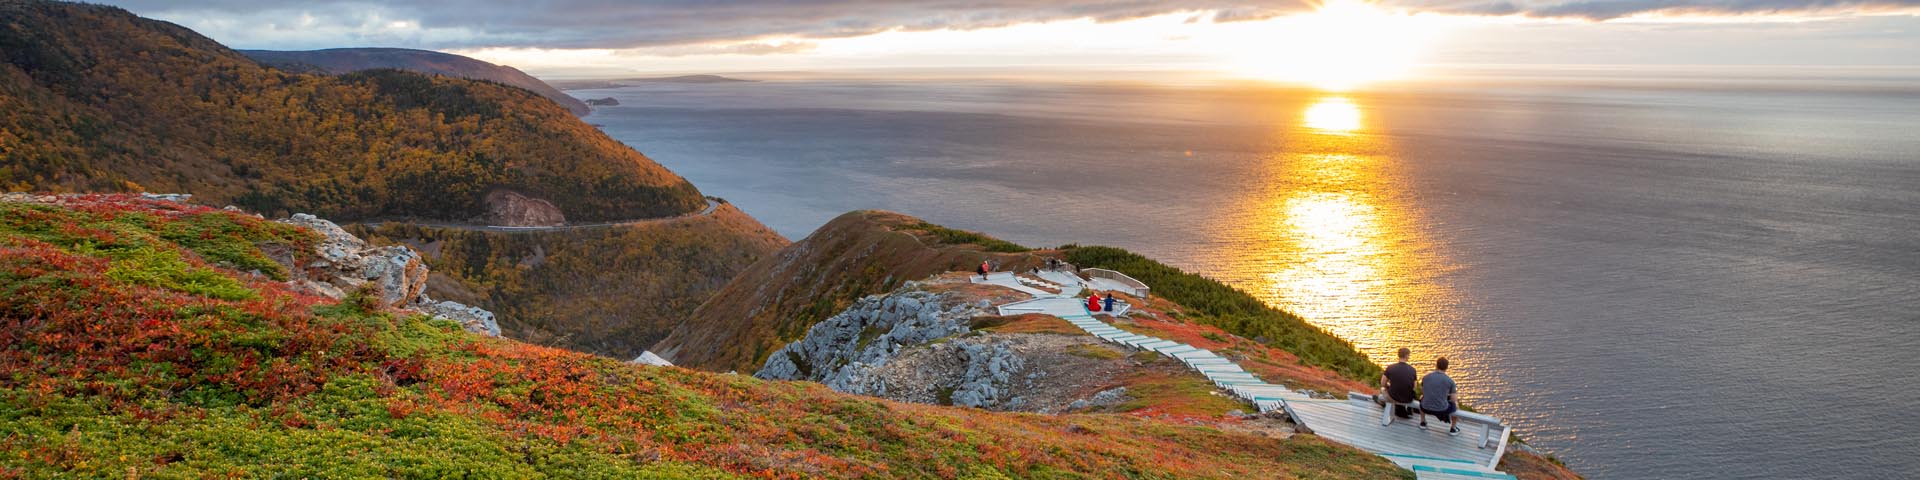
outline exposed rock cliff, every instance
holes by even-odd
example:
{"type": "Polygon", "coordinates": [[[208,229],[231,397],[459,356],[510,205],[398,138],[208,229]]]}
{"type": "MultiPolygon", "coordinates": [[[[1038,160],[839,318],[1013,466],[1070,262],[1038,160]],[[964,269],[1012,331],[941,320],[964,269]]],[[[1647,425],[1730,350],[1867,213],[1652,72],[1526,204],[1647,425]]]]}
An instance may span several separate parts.
{"type": "Polygon", "coordinates": [[[484,221],[490,225],[522,227],[533,227],[556,226],[566,224],[566,219],[562,212],[549,201],[520,194],[512,191],[500,190],[488,194],[485,201],[489,213],[484,221]]]}

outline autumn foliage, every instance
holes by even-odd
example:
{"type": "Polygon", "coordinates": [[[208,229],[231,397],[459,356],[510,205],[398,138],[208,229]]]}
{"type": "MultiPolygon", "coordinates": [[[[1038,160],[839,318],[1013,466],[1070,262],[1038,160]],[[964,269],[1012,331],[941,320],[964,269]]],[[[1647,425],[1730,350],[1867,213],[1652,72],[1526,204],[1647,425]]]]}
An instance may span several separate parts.
{"type": "Polygon", "coordinates": [[[113,196],[68,197],[61,205],[0,202],[0,478],[69,476],[260,477],[564,477],[957,478],[1392,477],[1404,474],[1377,457],[1305,436],[1279,440],[1127,415],[1029,415],[906,404],[835,393],[819,385],[628,364],[604,358],[469,334],[450,322],[383,311],[357,299],[337,303],[288,291],[260,262],[295,257],[315,240],[308,232],[239,213],[113,196]]]}

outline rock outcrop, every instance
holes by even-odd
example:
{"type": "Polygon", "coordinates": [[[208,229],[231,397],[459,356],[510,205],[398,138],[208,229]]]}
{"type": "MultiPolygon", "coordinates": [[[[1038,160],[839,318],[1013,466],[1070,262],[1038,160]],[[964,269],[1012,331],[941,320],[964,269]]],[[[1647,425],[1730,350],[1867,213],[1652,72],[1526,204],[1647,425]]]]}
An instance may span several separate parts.
{"type": "Polygon", "coordinates": [[[754,376],[765,379],[816,381],[834,390],[916,403],[961,406],[993,410],[1050,413],[1116,405],[1132,398],[1121,385],[1128,374],[1143,367],[1126,358],[1125,352],[1090,335],[1050,333],[1000,333],[997,326],[1013,320],[1044,321],[1032,318],[1012,319],[995,315],[990,306],[994,302],[979,296],[979,290],[956,289],[950,278],[936,277],[925,281],[911,282],[889,294],[864,297],[844,311],[814,325],[805,336],[772,353],[754,376]]]}
{"type": "Polygon", "coordinates": [[[501,190],[490,193],[485,198],[488,214],[485,220],[489,225],[521,227],[538,227],[565,225],[566,220],[561,211],[549,201],[524,195],[510,191],[501,190]]]}
{"type": "Polygon", "coordinates": [[[323,238],[314,248],[317,259],[304,265],[292,265],[290,254],[281,257],[292,277],[289,282],[305,292],[336,299],[343,299],[356,290],[367,288],[381,306],[426,314],[455,321],[471,332],[498,337],[500,330],[492,312],[450,301],[435,302],[422,293],[430,276],[421,254],[405,246],[375,247],[346,231],[333,222],[308,214],[296,214],[278,221],[314,230],[323,238]]]}
{"type": "Polygon", "coordinates": [[[324,240],[315,247],[318,259],[306,265],[291,265],[297,277],[292,282],[313,293],[333,298],[344,298],[348,292],[371,286],[383,306],[398,308],[413,304],[425,287],[428,271],[419,254],[411,249],[401,246],[373,247],[330,221],[309,214],[296,214],[279,222],[301,226],[321,234],[324,240]]]}
{"type": "MultiPolygon", "coordinates": [[[[1073,356],[1069,352],[1098,342],[1093,337],[1078,335],[1001,334],[971,330],[976,317],[991,316],[988,300],[964,299],[962,294],[926,292],[927,284],[912,282],[889,294],[864,297],[842,312],[814,325],[803,338],[775,351],[755,375],[761,379],[814,380],[835,390],[911,402],[1005,410],[1049,412],[1062,410],[1094,386],[1114,380],[1117,366],[1102,361],[1073,356]]],[[[1113,403],[1105,398],[1092,400],[1104,405],[1113,403]]],[[[1124,390],[1110,394],[1124,398],[1124,390]]]]}
{"type": "Polygon", "coordinates": [[[928,348],[927,357],[938,361],[928,362],[932,368],[915,368],[916,377],[932,377],[930,382],[899,382],[903,385],[918,385],[926,393],[934,393],[933,403],[982,408],[1022,408],[1025,403],[1014,386],[1016,375],[1027,369],[1025,359],[1014,352],[1007,342],[977,342],[958,341],[933,345],[928,348]]]}
{"type": "Polygon", "coordinates": [[[949,305],[941,295],[908,289],[911,285],[893,294],[869,296],[861,299],[845,311],[813,326],[802,340],[789,344],[771,355],[756,376],[765,379],[806,380],[818,381],[838,391],[880,396],[886,393],[887,384],[871,374],[873,368],[884,364],[905,346],[922,344],[941,338],[970,331],[967,323],[973,317],[984,313],[985,305],[973,304],[949,305]]]}

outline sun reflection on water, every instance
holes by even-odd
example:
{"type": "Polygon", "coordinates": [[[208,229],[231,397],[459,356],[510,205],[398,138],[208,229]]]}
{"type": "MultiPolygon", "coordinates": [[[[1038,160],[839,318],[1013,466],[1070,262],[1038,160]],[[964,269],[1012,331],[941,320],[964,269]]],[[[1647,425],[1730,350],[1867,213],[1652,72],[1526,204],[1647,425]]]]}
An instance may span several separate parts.
{"type": "Polygon", "coordinates": [[[1277,151],[1270,154],[1258,181],[1234,215],[1236,226],[1226,237],[1237,246],[1235,264],[1252,270],[1239,274],[1241,287],[1354,343],[1377,361],[1387,362],[1392,349],[1410,345],[1422,351],[1421,358],[1428,358],[1444,326],[1429,321],[1435,299],[1448,296],[1430,279],[1436,263],[1423,258],[1425,241],[1411,208],[1399,198],[1401,188],[1396,159],[1385,138],[1365,131],[1359,106],[1346,96],[1319,98],[1301,112],[1303,130],[1282,131],[1277,151]]]}

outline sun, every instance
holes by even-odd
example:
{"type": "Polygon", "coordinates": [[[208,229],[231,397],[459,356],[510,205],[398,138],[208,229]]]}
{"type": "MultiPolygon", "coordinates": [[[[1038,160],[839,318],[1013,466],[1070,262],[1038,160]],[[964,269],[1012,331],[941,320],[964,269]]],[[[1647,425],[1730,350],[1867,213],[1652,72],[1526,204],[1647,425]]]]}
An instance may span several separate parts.
{"type": "Polygon", "coordinates": [[[1328,0],[1311,13],[1282,17],[1245,26],[1236,39],[1229,69],[1240,75],[1260,79],[1302,83],[1330,91],[1347,91],[1368,83],[1401,78],[1412,69],[1423,44],[1427,43],[1435,32],[1433,23],[1411,15],[1386,11],[1374,4],[1358,0],[1328,0]]]}
{"type": "Polygon", "coordinates": [[[1320,100],[1308,108],[1303,114],[1303,124],[1315,131],[1334,134],[1348,134],[1362,128],[1362,116],[1359,107],[1345,97],[1331,97],[1320,100]]]}

